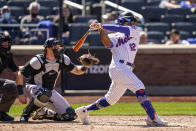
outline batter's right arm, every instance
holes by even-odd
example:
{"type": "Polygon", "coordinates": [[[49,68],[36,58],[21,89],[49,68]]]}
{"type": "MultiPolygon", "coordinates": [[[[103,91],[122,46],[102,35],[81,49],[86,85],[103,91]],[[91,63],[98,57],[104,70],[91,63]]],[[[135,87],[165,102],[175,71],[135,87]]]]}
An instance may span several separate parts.
{"type": "Polygon", "coordinates": [[[99,29],[101,40],[102,42],[105,47],[109,47],[109,48],[113,46],[111,45],[113,45],[108,36],[104,30],[105,29],[101,28],[99,29]]]}

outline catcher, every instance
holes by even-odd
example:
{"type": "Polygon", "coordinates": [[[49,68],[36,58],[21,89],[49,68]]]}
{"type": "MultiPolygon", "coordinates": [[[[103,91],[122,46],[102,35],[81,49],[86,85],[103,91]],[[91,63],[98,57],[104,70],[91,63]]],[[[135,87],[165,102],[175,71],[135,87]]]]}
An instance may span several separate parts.
{"type": "Polygon", "coordinates": [[[21,114],[20,122],[27,122],[32,115],[32,119],[35,120],[40,119],[38,120],[47,119],[61,121],[72,121],[76,119],[76,115],[75,111],[69,104],[54,88],[55,83],[58,76],[61,70],[66,70],[64,71],[70,72],[76,75],[80,75],[84,74],[89,67],[93,64],[98,64],[99,60],[89,54],[84,55],[79,58],[80,62],[84,65],[77,65],[73,64],[68,56],[62,53],[61,43],[54,38],[50,38],[45,41],[44,48],[44,54],[39,54],[35,56],[18,72],[17,87],[19,95],[19,101],[24,104],[27,103],[27,97],[31,100],[24,110],[22,116],[21,114]],[[23,85],[24,79],[26,77],[26,85],[23,85]]]}

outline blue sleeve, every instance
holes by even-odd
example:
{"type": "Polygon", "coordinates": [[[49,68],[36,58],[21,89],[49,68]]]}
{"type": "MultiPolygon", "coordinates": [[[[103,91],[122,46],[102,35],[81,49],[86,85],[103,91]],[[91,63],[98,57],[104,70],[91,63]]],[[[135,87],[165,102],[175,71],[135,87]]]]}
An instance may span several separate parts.
{"type": "Polygon", "coordinates": [[[104,24],[103,27],[104,30],[107,30],[113,32],[118,32],[123,33],[129,35],[130,35],[130,31],[129,27],[125,26],[118,25],[108,24],[104,24]]]}

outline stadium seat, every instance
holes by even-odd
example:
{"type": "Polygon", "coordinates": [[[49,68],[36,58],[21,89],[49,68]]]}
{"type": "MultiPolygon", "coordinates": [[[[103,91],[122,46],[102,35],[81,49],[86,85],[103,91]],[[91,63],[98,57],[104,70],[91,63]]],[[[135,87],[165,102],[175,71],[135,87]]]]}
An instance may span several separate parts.
{"type": "Polygon", "coordinates": [[[171,30],[171,29],[169,24],[167,23],[158,22],[154,22],[152,23],[146,23],[145,26],[148,32],[149,31],[159,31],[164,33],[165,35],[166,33],[167,32],[171,30]]]}
{"type": "Polygon", "coordinates": [[[52,14],[52,12],[51,8],[47,7],[45,7],[41,6],[40,8],[39,15],[44,16],[44,17],[52,14]]]}
{"type": "Polygon", "coordinates": [[[168,12],[168,14],[172,14],[185,15],[192,14],[191,10],[187,8],[172,8],[174,9],[169,9],[168,12]]]}
{"type": "Polygon", "coordinates": [[[162,8],[154,7],[142,7],[142,13],[144,16],[146,22],[160,22],[161,16],[162,14],[166,14],[167,12],[167,10],[162,8]]]}
{"type": "Polygon", "coordinates": [[[90,46],[103,46],[103,44],[102,44],[99,32],[91,32],[87,38],[87,40],[90,46]]]}
{"type": "Polygon", "coordinates": [[[124,2],[122,1],[121,5],[126,8],[130,9],[137,12],[141,12],[141,7],[144,6],[145,6],[145,0],[132,0],[130,1],[126,1],[124,2]]]}
{"type": "Polygon", "coordinates": [[[147,6],[153,6],[156,7],[154,6],[158,7],[161,1],[162,0],[148,0],[147,1],[146,0],[147,6]]]}
{"type": "Polygon", "coordinates": [[[161,21],[164,22],[170,23],[183,22],[185,21],[185,17],[183,15],[169,14],[165,14],[167,15],[162,15],[161,17],[161,21]]]}
{"type": "Polygon", "coordinates": [[[86,33],[89,28],[89,25],[84,23],[72,23],[74,24],[70,24],[70,37],[71,41],[77,41],[86,33]]]}
{"type": "Polygon", "coordinates": [[[160,41],[156,39],[148,39],[149,44],[150,43],[158,44],[162,44],[164,43],[160,43],[160,41]]]}
{"type": "Polygon", "coordinates": [[[48,15],[50,16],[45,16],[47,17],[44,19],[49,20],[52,22],[56,16],[57,15],[48,15]]]}
{"type": "Polygon", "coordinates": [[[184,31],[180,31],[182,41],[183,40],[187,40],[185,39],[192,38],[193,37],[191,33],[189,32],[184,31]]]}
{"type": "Polygon", "coordinates": [[[14,16],[17,21],[19,20],[19,16],[22,16],[20,15],[24,16],[25,15],[24,8],[22,7],[12,7],[14,6],[10,7],[9,8],[11,12],[11,15],[14,16]]]}
{"type": "Polygon", "coordinates": [[[31,2],[32,1],[24,0],[10,0],[12,1],[8,1],[8,6],[21,6],[19,7],[27,8],[31,2]]]}
{"type": "Polygon", "coordinates": [[[186,21],[189,22],[196,23],[196,15],[187,15],[186,17],[186,21]]]}
{"type": "Polygon", "coordinates": [[[100,23],[101,21],[101,17],[102,13],[101,15],[102,5],[100,4],[93,4],[92,7],[92,15],[96,15],[97,17],[97,19],[100,23]]]}
{"type": "Polygon", "coordinates": [[[89,20],[93,19],[97,19],[96,16],[92,15],[80,16],[82,15],[75,15],[74,17],[74,21],[77,23],[88,23],[89,20]]]}
{"type": "Polygon", "coordinates": [[[151,31],[147,32],[147,34],[149,39],[157,40],[157,42],[160,42],[156,44],[160,44],[165,42],[165,34],[163,32],[155,31],[151,31]]]}
{"type": "MultiPolygon", "coordinates": [[[[72,8],[71,11],[72,9],[72,15],[76,15],[80,14],[80,10],[76,8],[72,8]]],[[[53,15],[57,15],[59,10],[59,7],[53,7],[52,9],[52,13],[53,15]]]]}
{"type": "Polygon", "coordinates": [[[51,7],[49,8],[56,7],[58,6],[58,1],[56,0],[38,0],[38,3],[41,5],[39,6],[51,7]]]}
{"type": "Polygon", "coordinates": [[[173,23],[172,26],[173,29],[177,29],[181,31],[186,31],[191,32],[195,31],[195,25],[193,23],[185,22],[180,22],[176,23],[173,23]]]}
{"type": "Polygon", "coordinates": [[[7,2],[5,1],[0,1],[0,8],[4,6],[5,5],[7,5],[7,2]]]}

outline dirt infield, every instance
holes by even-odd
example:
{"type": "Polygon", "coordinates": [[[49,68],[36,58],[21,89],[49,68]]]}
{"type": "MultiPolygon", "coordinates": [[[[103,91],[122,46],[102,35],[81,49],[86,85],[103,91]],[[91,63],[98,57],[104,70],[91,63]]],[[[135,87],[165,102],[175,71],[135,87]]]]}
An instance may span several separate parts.
{"type": "Polygon", "coordinates": [[[43,121],[31,121],[30,119],[30,123],[26,124],[21,124],[18,122],[19,118],[17,117],[15,121],[11,123],[0,123],[0,131],[131,131],[129,130],[136,131],[195,131],[196,129],[196,116],[163,116],[161,117],[169,121],[169,125],[166,127],[150,127],[146,126],[145,119],[147,118],[144,116],[91,116],[91,125],[82,125],[82,124],[78,119],[72,122],[63,122],[43,121]]]}
{"type": "MultiPolygon", "coordinates": [[[[82,123],[77,118],[75,121],[71,122],[65,122],[43,121],[34,121],[30,120],[30,123],[26,124],[21,124],[18,122],[19,118],[17,117],[14,122],[10,123],[0,123],[0,131],[55,131],[131,131],[129,130],[136,131],[196,131],[196,116],[161,116],[170,123],[167,127],[150,127],[146,126],[145,119],[146,121],[146,116],[90,116],[90,119],[92,124],[90,125],[82,125],[82,123]]],[[[194,97],[149,97],[149,99],[153,102],[196,102],[196,97],[192,96],[194,97]]],[[[66,96],[65,98],[67,99],[69,103],[74,104],[89,104],[95,101],[102,96],[66,96]]],[[[135,96],[123,96],[119,101],[119,103],[123,102],[137,102],[137,100],[135,96]]],[[[15,104],[19,104],[18,99],[17,101],[16,99],[15,104]]]]}

